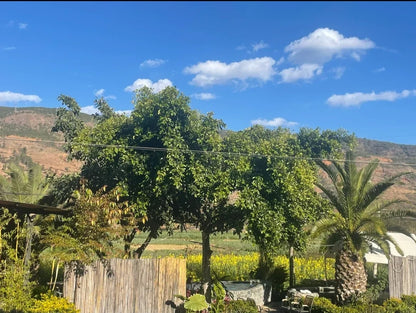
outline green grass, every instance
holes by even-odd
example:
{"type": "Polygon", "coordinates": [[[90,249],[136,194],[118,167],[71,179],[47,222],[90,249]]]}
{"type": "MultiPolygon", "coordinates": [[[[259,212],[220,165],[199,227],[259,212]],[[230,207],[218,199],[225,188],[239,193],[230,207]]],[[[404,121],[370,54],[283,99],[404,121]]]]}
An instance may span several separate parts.
{"type": "MultiPolygon", "coordinates": [[[[146,249],[143,256],[146,257],[161,257],[171,255],[179,255],[198,254],[202,252],[201,231],[192,229],[193,230],[182,231],[175,231],[171,237],[165,232],[162,233],[159,238],[152,240],[150,244],[156,246],[167,245],[166,249],[158,250],[146,249]]],[[[214,252],[214,254],[245,254],[257,251],[257,247],[249,241],[240,239],[239,237],[231,232],[213,235],[211,237],[211,248],[214,252]]],[[[139,233],[133,241],[133,246],[138,246],[144,241],[148,234],[149,233],[139,233]]]]}

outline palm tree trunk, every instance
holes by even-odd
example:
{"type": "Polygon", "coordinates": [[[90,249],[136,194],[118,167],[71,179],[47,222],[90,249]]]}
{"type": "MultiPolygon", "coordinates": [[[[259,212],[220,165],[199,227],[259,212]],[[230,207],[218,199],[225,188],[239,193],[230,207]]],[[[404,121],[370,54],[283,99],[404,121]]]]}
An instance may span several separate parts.
{"type": "Polygon", "coordinates": [[[342,249],[336,256],[335,272],[336,286],[336,292],[337,302],[340,304],[344,304],[349,302],[362,293],[366,291],[367,278],[363,258],[359,255],[347,249],[342,249]]]}

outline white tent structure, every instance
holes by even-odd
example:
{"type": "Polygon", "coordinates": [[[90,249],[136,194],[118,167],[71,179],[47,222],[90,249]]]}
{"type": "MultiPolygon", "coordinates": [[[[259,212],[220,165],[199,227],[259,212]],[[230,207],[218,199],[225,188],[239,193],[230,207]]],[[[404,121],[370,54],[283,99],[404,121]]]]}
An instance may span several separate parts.
{"type": "MultiPolygon", "coordinates": [[[[402,233],[392,232],[387,232],[395,241],[402,251],[403,255],[399,253],[393,243],[389,242],[390,254],[394,256],[404,256],[402,257],[411,256],[416,256],[416,235],[412,233],[410,237],[402,233]]],[[[374,243],[371,243],[372,248],[371,251],[365,254],[365,259],[368,263],[383,264],[388,264],[388,260],[379,246],[374,243]]]]}

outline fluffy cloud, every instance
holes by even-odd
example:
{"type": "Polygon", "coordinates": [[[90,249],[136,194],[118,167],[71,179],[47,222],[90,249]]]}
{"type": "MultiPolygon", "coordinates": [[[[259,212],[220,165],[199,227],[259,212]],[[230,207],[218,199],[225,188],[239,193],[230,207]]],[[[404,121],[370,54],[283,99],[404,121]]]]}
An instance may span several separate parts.
{"type": "MultiPolygon", "coordinates": [[[[319,28],[308,35],[292,42],[285,48],[285,52],[289,54],[287,59],[297,66],[282,70],[279,74],[282,76],[282,82],[294,82],[298,80],[312,79],[313,77],[322,73],[324,64],[337,57],[348,56],[353,58],[358,61],[363,53],[369,49],[375,48],[375,44],[369,39],[360,39],[356,37],[345,37],[337,31],[329,28],[319,28]]],[[[334,70],[335,75],[335,79],[339,79],[345,71],[345,67],[339,67],[334,70]]]]}
{"type": "Polygon", "coordinates": [[[251,121],[251,124],[254,125],[256,124],[261,125],[268,127],[292,127],[298,125],[298,123],[296,122],[290,122],[286,120],[283,118],[277,117],[279,118],[275,118],[272,120],[259,119],[251,121]]]}
{"type": "Polygon", "coordinates": [[[216,96],[214,94],[210,93],[196,93],[198,94],[193,94],[192,96],[197,99],[200,100],[211,100],[216,98],[216,96]]]}
{"type": "Polygon", "coordinates": [[[94,107],[96,106],[91,105],[89,106],[81,107],[81,112],[87,114],[91,115],[94,114],[98,114],[101,112],[96,108],[94,107]]]}
{"type": "Polygon", "coordinates": [[[20,93],[16,93],[8,91],[3,91],[5,92],[0,92],[0,103],[15,102],[15,103],[20,102],[25,102],[25,101],[38,103],[41,102],[41,98],[39,96],[35,95],[25,95],[20,93]]]}
{"type": "Polygon", "coordinates": [[[316,75],[320,75],[322,72],[322,66],[317,64],[302,64],[301,66],[289,68],[283,70],[278,74],[282,77],[282,82],[289,83],[291,83],[301,79],[306,80],[313,78],[316,75]]]}
{"type": "Polygon", "coordinates": [[[228,64],[218,61],[209,60],[209,61],[199,63],[196,65],[184,68],[184,72],[187,74],[194,74],[195,76],[190,83],[202,87],[223,84],[232,81],[240,81],[244,82],[249,79],[255,79],[263,81],[269,81],[275,73],[273,66],[276,62],[272,57],[263,57],[261,58],[248,59],[237,62],[233,62],[228,64]]]}
{"type": "Polygon", "coordinates": [[[359,92],[353,93],[347,93],[343,95],[333,95],[327,99],[327,103],[333,106],[339,106],[343,107],[358,106],[362,103],[366,102],[375,101],[394,101],[403,98],[416,95],[416,90],[404,90],[398,93],[394,91],[388,91],[377,93],[374,92],[370,93],[363,93],[359,92]]]}
{"type": "Polygon", "coordinates": [[[132,92],[143,87],[147,87],[152,89],[154,91],[153,92],[157,93],[168,87],[173,85],[171,81],[168,79],[161,79],[158,81],[153,83],[150,79],[138,79],[131,85],[126,87],[124,91],[132,92]]]}
{"type": "Polygon", "coordinates": [[[303,38],[293,41],[285,48],[285,52],[289,53],[289,60],[296,64],[312,63],[315,64],[323,64],[330,61],[334,57],[349,55],[355,59],[359,59],[361,54],[367,50],[375,47],[375,43],[368,39],[360,39],[356,37],[345,37],[337,31],[327,28],[319,28],[303,38]]]}
{"type": "Polygon", "coordinates": [[[21,29],[26,29],[28,25],[27,23],[18,23],[18,28],[21,29]]]}
{"type": "Polygon", "coordinates": [[[140,64],[140,67],[150,67],[152,68],[157,67],[165,63],[166,61],[162,59],[148,59],[140,64]]]}

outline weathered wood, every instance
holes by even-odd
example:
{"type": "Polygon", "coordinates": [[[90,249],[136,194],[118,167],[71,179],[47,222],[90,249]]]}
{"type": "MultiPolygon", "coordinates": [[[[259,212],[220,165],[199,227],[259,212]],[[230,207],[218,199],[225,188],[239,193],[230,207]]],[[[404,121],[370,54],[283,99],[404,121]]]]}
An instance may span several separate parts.
{"type": "Polygon", "coordinates": [[[110,259],[106,268],[100,261],[87,267],[85,272],[78,276],[73,272],[66,272],[64,286],[64,297],[75,304],[82,313],[106,313],[110,312],[125,313],[173,313],[174,309],[165,302],[169,300],[174,300],[174,294],[186,294],[186,263],[185,259],[167,258],[165,259],[110,259]]]}
{"type": "Polygon", "coordinates": [[[403,295],[409,295],[416,294],[416,257],[412,256],[403,257],[397,256],[390,256],[389,265],[389,294],[390,298],[399,298],[403,295]]]}

